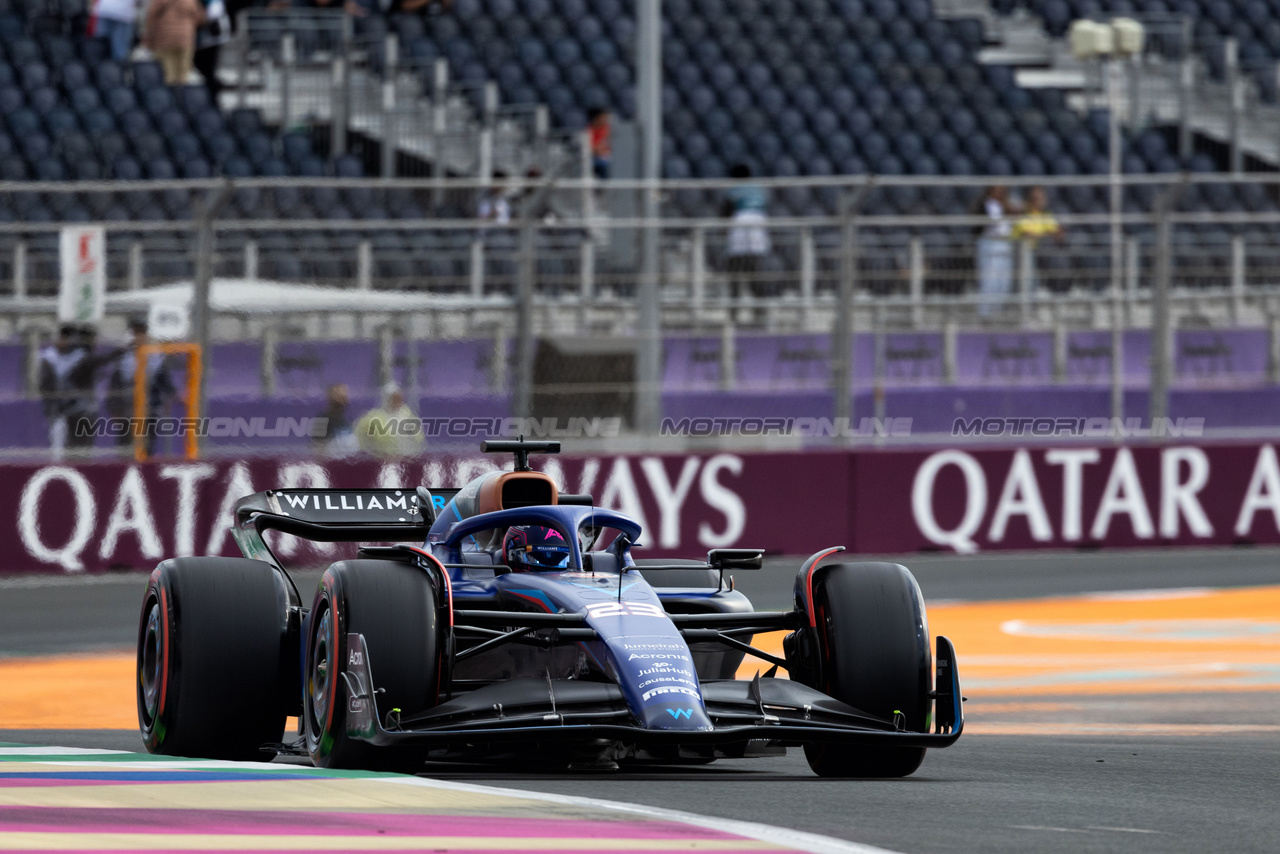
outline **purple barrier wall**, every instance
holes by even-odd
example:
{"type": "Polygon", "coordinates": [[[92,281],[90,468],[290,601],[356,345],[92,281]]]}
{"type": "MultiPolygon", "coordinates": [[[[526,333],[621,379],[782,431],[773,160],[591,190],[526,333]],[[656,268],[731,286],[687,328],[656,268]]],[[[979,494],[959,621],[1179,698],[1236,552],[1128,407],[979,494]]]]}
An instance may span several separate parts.
{"type": "MultiPolygon", "coordinates": [[[[593,493],[599,505],[618,509],[641,521],[645,556],[697,556],[714,547],[751,546],[782,554],[805,554],[836,544],[861,553],[1251,543],[1280,544],[1280,468],[1274,446],[1253,444],[1133,446],[1071,444],[1056,448],[954,448],[934,450],[578,457],[543,459],[540,464],[569,491],[593,493]]],[[[490,457],[442,457],[411,461],[272,459],[66,465],[4,465],[0,513],[10,531],[0,541],[0,573],[100,571],[114,567],[148,568],[167,556],[236,553],[227,531],[233,502],[249,492],[279,486],[460,485],[505,459],[490,457]]],[[[290,560],[310,565],[327,559],[325,548],[289,541],[284,550],[290,560]]]]}

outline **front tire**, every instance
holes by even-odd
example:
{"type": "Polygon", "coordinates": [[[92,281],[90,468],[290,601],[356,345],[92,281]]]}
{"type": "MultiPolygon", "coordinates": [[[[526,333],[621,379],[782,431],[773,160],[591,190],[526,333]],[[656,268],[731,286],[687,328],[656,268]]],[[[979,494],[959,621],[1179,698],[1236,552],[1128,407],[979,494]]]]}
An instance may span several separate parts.
{"type": "Polygon", "coordinates": [[[289,595],[275,568],[264,562],[237,558],[195,557],[168,560],[160,564],[149,579],[139,624],[136,689],[140,731],[148,752],[189,757],[268,761],[276,754],[262,745],[280,742],[297,686],[296,651],[290,660],[290,644],[296,650],[297,634],[290,631],[289,595]]]}
{"type": "MultiPolygon", "coordinates": [[[[836,564],[820,572],[814,591],[823,685],[814,686],[836,699],[873,716],[892,722],[897,714],[904,716],[903,729],[913,732],[928,732],[931,703],[932,660],[925,609],[918,585],[906,567],[889,563],[836,564]]],[[[865,777],[884,778],[908,776],[920,767],[926,752],[924,748],[874,747],[813,743],[805,745],[805,755],[813,771],[822,777],[865,777]]]]}
{"type": "Polygon", "coordinates": [[[341,674],[348,659],[347,638],[352,632],[363,635],[375,689],[374,714],[381,723],[394,708],[404,717],[427,710],[438,703],[441,644],[434,593],[428,576],[418,568],[393,561],[355,560],[334,563],[323,575],[309,619],[303,685],[304,726],[308,751],[316,767],[385,770],[415,770],[422,760],[416,753],[380,750],[346,734],[347,691],[341,674]]]}

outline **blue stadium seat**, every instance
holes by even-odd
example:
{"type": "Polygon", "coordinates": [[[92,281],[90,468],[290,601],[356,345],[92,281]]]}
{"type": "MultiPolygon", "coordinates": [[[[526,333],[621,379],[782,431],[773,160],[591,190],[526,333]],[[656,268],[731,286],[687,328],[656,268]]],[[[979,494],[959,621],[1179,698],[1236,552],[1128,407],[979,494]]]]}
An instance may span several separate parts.
{"type": "Polygon", "coordinates": [[[118,132],[111,130],[95,136],[90,130],[90,139],[94,142],[101,160],[106,163],[113,163],[122,156],[126,155],[129,149],[126,139],[118,132]]]}
{"type": "Polygon", "coordinates": [[[64,107],[56,107],[48,112],[45,116],[45,126],[52,137],[57,138],[67,133],[79,130],[79,123],[74,113],[64,107]]]}
{"type": "Polygon", "coordinates": [[[176,107],[175,99],[172,91],[164,86],[143,91],[142,96],[143,107],[151,116],[156,117],[165,112],[175,111],[176,107]]]}
{"type": "Polygon", "coordinates": [[[125,81],[123,72],[119,65],[112,61],[107,60],[92,66],[92,74],[95,84],[101,92],[123,85],[125,81]]]}
{"type": "Polygon", "coordinates": [[[124,112],[119,118],[119,125],[122,132],[128,137],[132,139],[143,133],[150,133],[154,130],[150,117],[140,109],[135,108],[124,112]]]}
{"type": "Polygon", "coordinates": [[[239,154],[239,146],[234,137],[225,132],[220,132],[204,139],[206,153],[212,162],[220,165],[239,154]]]}
{"type": "Polygon", "coordinates": [[[112,165],[113,176],[118,180],[132,181],[133,180],[141,180],[143,176],[141,167],[137,160],[129,156],[124,156],[116,158],[112,165]]]}
{"type": "Polygon", "coordinates": [[[6,116],[11,114],[15,111],[22,108],[25,103],[25,97],[21,90],[15,86],[5,86],[0,88],[0,115],[6,116]]]}
{"type": "Polygon", "coordinates": [[[149,179],[156,180],[174,180],[177,176],[177,171],[173,163],[167,157],[161,157],[153,160],[144,161],[146,164],[146,174],[149,179]]]}
{"type": "Polygon", "coordinates": [[[59,76],[63,89],[69,92],[91,85],[89,74],[85,66],[79,62],[70,62],[59,68],[59,76]]]}
{"type": "Polygon", "coordinates": [[[66,173],[60,160],[50,157],[45,157],[36,161],[34,170],[36,180],[45,181],[60,181],[66,179],[66,173]]]}
{"type": "Polygon", "coordinates": [[[263,129],[261,117],[258,110],[249,108],[238,108],[231,113],[229,120],[230,128],[235,135],[242,140],[263,129]]]}
{"type": "Polygon", "coordinates": [[[363,165],[359,158],[352,155],[344,155],[335,159],[334,164],[334,172],[336,177],[343,178],[359,178],[364,176],[364,170],[363,165]]]}
{"type": "Polygon", "coordinates": [[[134,88],[142,92],[162,87],[164,83],[164,77],[160,65],[154,61],[133,63],[132,69],[134,88]]]}
{"type": "Polygon", "coordinates": [[[212,106],[199,111],[195,119],[195,133],[204,139],[208,139],[227,130],[227,124],[222,112],[212,106]]]}
{"type": "Polygon", "coordinates": [[[75,89],[71,92],[70,101],[72,109],[79,115],[83,115],[102,106],[101,98],[96,89],[85,87],[75,89]]]}
{"type": "Polygon", "coordinates": [[[134,153],[141,163],[147,164],[154,160],[166,157],[166,146],[164,140],[159,134],[152,132],[143,132],[131,138],[134,153]]]}
{"type": "Polygon", "coordinates": [[[222,172],[226,177],[234,179],[239,178],[248,178],[253,176],[253,167],[249,160],[239,155],[235,155],[228,158],[222,165],[222,172]]]}
{"type": "Polygon", "coordinates": [[[47,113],[58,105],[61,99],[58,94],[51,86],[41,86],[33,90],[28,89],[28,102],[33,110],[42,115],[47,113]]]}
{"type": "Polygon", "coordinates": [[[189,179],[205,179],[212,176],[213,171],[208,161],[202,158],[191,158],[181,162],[180,167],[180,171],[183,177],[189,179]]]}
{"type": "Polygon", "coordinates": [[[23,107],[14,111],[7,116],[8,127],[15,139],[20,139],[31,134],[38,132],[41,123],[38,114],[29,108],[23,107]]]}
{"type": "Polygon", "coordinates": [[[132,90],[122,86],[117,86],[103,91],[106,105],[117,116],[138,107],[138,98],[132,90]]]}
{"type": "Polygon", "coordinates": [[[256,167],[260,167],[265,161],[274,155],[274,148],[271,138],[264,132],[259,131],[251,134],[242,140],[242,148],[249,161],[256,167]]]}

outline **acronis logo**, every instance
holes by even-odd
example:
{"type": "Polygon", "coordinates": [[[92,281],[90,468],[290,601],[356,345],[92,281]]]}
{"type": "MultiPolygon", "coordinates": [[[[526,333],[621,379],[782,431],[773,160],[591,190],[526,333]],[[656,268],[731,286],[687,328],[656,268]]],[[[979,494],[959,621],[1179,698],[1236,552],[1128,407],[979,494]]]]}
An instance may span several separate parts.
{"type": "Polygon", "coordinates": [[[682,718],[687,719],[691,719],[692,709],[688,708],[678,709],[669,709],[666,710],[677,720],[682,718]]]}

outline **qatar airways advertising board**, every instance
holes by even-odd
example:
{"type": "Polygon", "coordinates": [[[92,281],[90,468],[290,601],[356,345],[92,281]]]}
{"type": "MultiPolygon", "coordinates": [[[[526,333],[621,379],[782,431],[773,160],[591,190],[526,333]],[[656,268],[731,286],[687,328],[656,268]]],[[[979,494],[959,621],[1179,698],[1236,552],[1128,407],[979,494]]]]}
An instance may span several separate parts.
{"type": "MultiPolygon", "coordinates": [[[[988,550],[1280,542],[1280,466],[1274,446],[1263,444],[1203,445],[1171,443],[1160,445],[823,451],[806,453],[705,453],[534,458],[564,491],[592,493],[597,504],[633,516],[644,529],[639,557],[697,557],[719,547],[761,547],[771,553],[799,555],[837,544],[859,553],[907,553],[926,549],[964,554],[988,550]]],[[[0,465],[5,489],[0,491],[0,517],[10,529],[0,541],[0,574],[35,572],[74,573],[123,568],[147,569],[168,556],[238,553],[228,532],[233,504],[246,494],[267,489],[357,489],[426,486],[455,487],[508,461],[500,457],[433,458],[423,461],[281,459],[25,464],[0,465]]],[[[309,543],[281,535],[274,544],[283,561],[318,566],[337,555],[334,544],[309,543]]]]}

